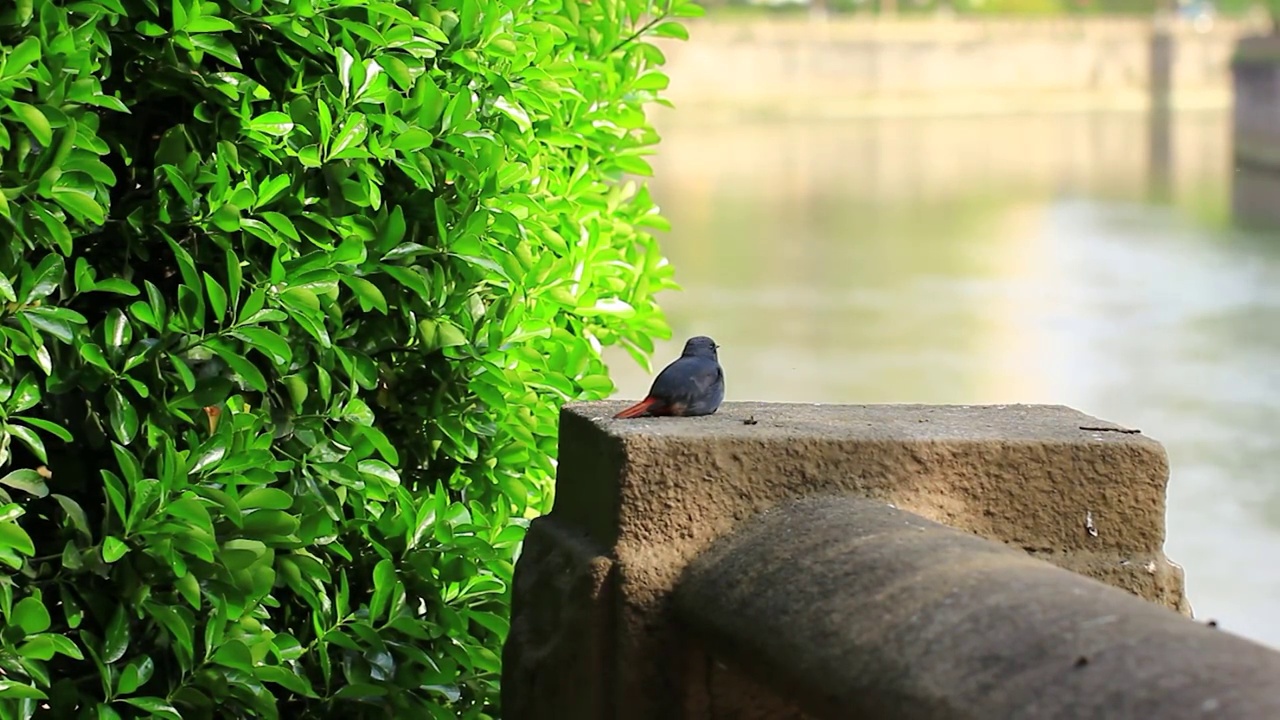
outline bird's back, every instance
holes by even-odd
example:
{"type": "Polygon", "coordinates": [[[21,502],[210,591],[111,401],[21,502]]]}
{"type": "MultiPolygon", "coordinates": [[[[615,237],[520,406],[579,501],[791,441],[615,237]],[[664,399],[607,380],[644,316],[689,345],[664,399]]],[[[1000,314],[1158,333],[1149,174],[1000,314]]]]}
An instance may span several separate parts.
{"type": "Polygon", "coordinates": [[[717,359],[698,356],[683,356],[669,365],[655,378],[650,395],[669,403],[684,405],[691,414],[703,414],[713,412],[723,400],[724,390],[722,371],[717,359]]]}

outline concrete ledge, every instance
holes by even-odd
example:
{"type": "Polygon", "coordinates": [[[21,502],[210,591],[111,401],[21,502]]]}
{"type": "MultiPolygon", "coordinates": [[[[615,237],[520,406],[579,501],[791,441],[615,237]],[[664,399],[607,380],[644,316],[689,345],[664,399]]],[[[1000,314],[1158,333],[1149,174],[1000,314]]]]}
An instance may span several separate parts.
{"type": "Polygon", "coordinates": [[[840,497],[796,500],[768,511],[707,550],[689,566],[675,593],[675,613],[711,650],[713,679],[687,687],[686,708],[715,708],[696,716],[723,718],[894,718],[898,720],[1061,718],[1269,720],[1280,716],[1280,654],[1231,634],[1209,628],[1128,594],[1041,562],[1001,545],[927,521],[879,502],[840,497]],[[764,708],[758,695],[745,706],[737,689],[759,684],[775,691],[764,708]]]}
{"type": "Polygon", "coordinates": [[[816,495],[870,498],[888,502],[932,520],[997,541],[1106,582],[1157,603],[1186,611],[1181,571],[1163,555],[1167,458],[1161,445],[1138,432],[1059,406],[837,406],[730,402],[712,417],[611,420],[623,401],[566,406],[562,413],[556,504],[550,514],[534,521],[524,556],[517,565],[511,634],[504,652],[503,714],[516,720],[595,718],[615,720],[679,717],[682,690],[692,672],[681,633],[671,623],[670,596],[685,566],[712,544],[778,503],[816,495]],[[586,692],[577,680],[549,681],[560,672],[578,679],[583,657],[602,658],[586,692]]]}
{"type": "Polygon", "coordinates": [[[1180,571],[1162,558],[1168,461],[1162,445],[1139,433],[1062,406],[867,406],[731,403],[709,418],[670,418],[615,421],[610,416],[626,403],[605,402],[567,406],[562,415],[560,466],[554,517],[588,532],[599,547],[675,553],[689,559],[739,522],[784,499],[834,492],[885,499],[935,521],[1008,543],[1090,575],[1111,576],[1119,569],[1131,576],[1124,584],[1138,594],[1169,606],[1182,607],[1180,571]]]}

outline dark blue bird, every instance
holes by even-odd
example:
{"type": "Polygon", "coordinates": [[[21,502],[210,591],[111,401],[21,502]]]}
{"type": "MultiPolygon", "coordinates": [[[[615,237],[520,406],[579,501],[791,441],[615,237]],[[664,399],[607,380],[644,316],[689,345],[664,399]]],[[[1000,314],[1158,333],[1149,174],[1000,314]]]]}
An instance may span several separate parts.
{"type": "Polygon", "coordinates": [[[710,337],[698,336],[687,340],[681,356],[661,371],[654,381],[646,398],[638,403],[616,414],[614,418],[631,418],[647,416],[698,416],[714,414],[723,401],[725,388],[723,371],[718,361],[718,346],[710,337]]]}

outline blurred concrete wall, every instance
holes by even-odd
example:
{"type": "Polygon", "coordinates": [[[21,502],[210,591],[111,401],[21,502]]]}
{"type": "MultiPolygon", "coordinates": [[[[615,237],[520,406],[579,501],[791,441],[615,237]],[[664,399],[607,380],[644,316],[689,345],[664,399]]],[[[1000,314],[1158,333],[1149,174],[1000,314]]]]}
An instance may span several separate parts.
{"type": "MultiPolygon", "coordinates": [[[[685,111],[843,117],[927,114],[1148,110],[1151,104],[1153,21],[1127,18],[1015,20],[953,19],[760,18],[712,17],[690,23],[690,42],[662,42],[672,82],[666,95],[685,111]]],[[[1226,109],[1231,105],[1230,59],[1237,39],[1251,29],[1246,23],[1219,20],[1205,33],[1178,24],[1173,28],[1172,109],[1226,109]]]]}

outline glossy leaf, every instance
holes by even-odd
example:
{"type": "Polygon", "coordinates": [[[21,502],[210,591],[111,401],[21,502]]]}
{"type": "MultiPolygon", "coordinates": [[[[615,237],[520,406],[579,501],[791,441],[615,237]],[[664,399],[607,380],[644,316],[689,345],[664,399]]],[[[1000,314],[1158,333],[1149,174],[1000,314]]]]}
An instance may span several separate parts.
{"type": "Polygon", "coordinates": [[[18,469],[11,471],[0,477],[0,485],[23,491],[37,497],[45,497],[49,491],[44,479],[35,469],[18,469]]]}
{"type": "Polygon", "coordinates": [[[699,12],[684,0],[667,3],[464,0],[296,0],[20,0],[0,10],[0,186],[0,316],[0,613],[0,716],[101,718],[316,717],[495,718],[500,712],[500,662],[513,569],[530,518],[551,508],[559,405],[601,397],[614,389],[600,350],[618,344],[643,364],[668,329],[653,296],[676,287],[651,230],[667,227],[643,182],[656,139],[646,111],[668,84],[653,36],[683,37],[677,19],[699,12]]]}

